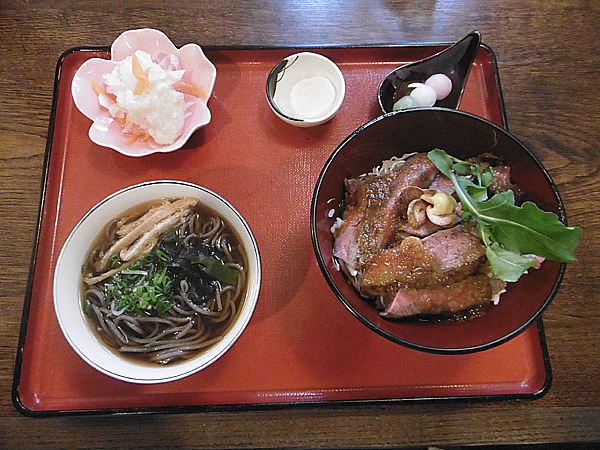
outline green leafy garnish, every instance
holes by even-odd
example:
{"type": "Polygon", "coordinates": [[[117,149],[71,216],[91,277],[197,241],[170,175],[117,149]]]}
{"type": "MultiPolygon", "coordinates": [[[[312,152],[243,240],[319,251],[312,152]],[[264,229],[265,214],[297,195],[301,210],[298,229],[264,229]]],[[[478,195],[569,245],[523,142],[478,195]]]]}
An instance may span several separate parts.
{"type": "MultiPolygon", "coordinates": [[[[181,237],[174,233],[163,238],[154,250],[128,265],[124,265],[117,254],[110,261],[111,269],[123,267],[120,271],[108,279],[105,284],[107,301],[114,304],[115,310],[123,310],[141,316],[146,315],[159,316],[169,310],[174,303],[173,297],[179,290],[184,292],[189,300],[198,305],[202,305],[215,296],[219,283],[236,286],[239,278],[239,270],[224,263],[223,258],[215,249],[197,239],[193,239],[188,243],[181,237]]],[[[83,303],[86,314],[91,314],[90,304],[83,303]]]]}
{"type": "Polygon", "coordinates": [[[185,245],[183,239],[173,236],[168,236],[162,242],[158,250],[162,253],[170,260],[169,264],[174,266],[201,270],[210,276],[225,284],[236,286],[239,274],[239,270],[226,266],[223,261],[210,246],[192,240],[191,244],[185,245]]]}
{"type": "Polygon", "coordinates": [[[124,310],[140,315],[159,315],[165,312],[172,306],[171,297],[173,282],[165,267],[158,267],[151,253],[119,273],[113,276],[106,285],[106,295],[109,302],[115,299],[115,309],[124,310]]]}
{"type": "Polygon", "coordinates": [[[582,232],[580,228],[565,226],[554,213],[543,211],[531,202],[525,202],[520,206],[515,205],[514,193],[510,190],[494,195],[488,199],[487,189],[492,180],[491,170],[481,171],[477,164],[473,164],[453,158],[440,148],[428,152],[428,157],[444,175],[451,179],[462,207],[461,220],[466,221],[477,221],[477,232],[486,246],[486,255],[490,263],[494,275],[506,281],[515,281],[536,262],[533,255],[560,262],[575,261],[574,253],[582,232]]]}
{"type": "Polygon", "coordinates": [[[236,286],[238,278],[239,272],[224,265],[222,261],[213,256],[195,255],[189,258],[192,263],[200,265],[207,273],[223,283],[236,286]]]}

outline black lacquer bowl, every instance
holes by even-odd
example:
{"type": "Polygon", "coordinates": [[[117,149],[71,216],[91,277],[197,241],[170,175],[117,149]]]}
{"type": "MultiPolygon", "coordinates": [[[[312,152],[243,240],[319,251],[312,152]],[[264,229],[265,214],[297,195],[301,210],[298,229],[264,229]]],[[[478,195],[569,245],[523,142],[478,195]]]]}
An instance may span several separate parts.
{"type": "Polygon", "coordinates": [[[313,195],[311,211],[311,230],[314,250],[321,269],[333,292],[356,318],[373,331],[399,344],[422,351],[449,354],[469,353],[488,349],[505,342],[516,336],[539,319],[556,294],[563,276],[565,265],[552,261],[545,261],[538,270],[531,270],[516,282],[509,284],[498,305],[493,306],[482,316],[463,321],[427,322],[395,321],[383,318],[367,301],[360,297],[334,263],[332,227],[336,217],[341,217],[345,178],[367,172],[391,157],[416,152],[427,152],[435,148],[444,149],[448,154],[463,159],[489,151],[502,158],[512,169],[512,179],[523,192],[523,201],[534,201],[541,209],[556,213],[562,221],[566,222],[561,200],[554,184],[547,171],[524,144],[504,129],[469,113],[443,108],[420,108],[383,115],[360,127],[343,141],[328,159],[318,179],[313,195]]]}

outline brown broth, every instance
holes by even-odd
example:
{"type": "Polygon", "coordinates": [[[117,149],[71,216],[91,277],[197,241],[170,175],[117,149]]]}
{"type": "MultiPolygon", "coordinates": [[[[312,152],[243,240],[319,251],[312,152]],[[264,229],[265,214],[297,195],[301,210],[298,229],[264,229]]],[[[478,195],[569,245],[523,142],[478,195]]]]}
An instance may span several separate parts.
{"type": "MultiPolygon", "coordinates": [[[[158,204],[162,199],[146,202],[129,209],[106,225],[89,250],[82,268],[82,274],[93,272],[92,267],[100,251],[106,251],[115,240],[109,242],[107,231],[117,221],[125,217],[130,217],[129,222],[135,220],[143,215],[153,206],[158,204]]],[[[157,367],[163,363],[150,361],[145,353],[124,353],[105,339],[103,331],[96,318],[84,314],[93,333],[110,351],[121,358],[138,364],[157,367]]],[[[209,340],[219,336],[224,336],[235,323],[246,301],[248,286],[247,274],[239,297],[235,299],[236,310],[234,316],[226,319],[221,323],[212,323],[207,320],[203,320],[203,325],[209,328],[209,340]]],[[[203,205],[196,205],[193,209],[193,213],[197,213],[202,217],[220,217],[225,226],[231,247],[240,251],[231,251],[237,257],[233,259],[244,267],[248,264],[245,250],[241,247],[241,240],[227,222],[215,212],[203,205]]],[[[206,347],[195,350],[189,356],[168,362],[170,366],[178,364],[204,353],[216,345],[218,341],[206,347]]],[[[85,294],[88,286],[81,277],[81,307],[84,308],[85,294]]],[[[192,315],[195,320],[199,318],[200,314],[196,313],[192,315]]],[[[178,227],[171,228],[167,234],[178,227]]],[[[170,202],[178,199],[169,198],[170,202]]]]}

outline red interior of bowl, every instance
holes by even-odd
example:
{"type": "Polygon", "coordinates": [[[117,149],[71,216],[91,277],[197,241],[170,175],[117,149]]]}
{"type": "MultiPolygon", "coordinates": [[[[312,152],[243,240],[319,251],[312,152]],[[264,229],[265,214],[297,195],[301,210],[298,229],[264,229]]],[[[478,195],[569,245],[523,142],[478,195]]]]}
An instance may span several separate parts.
{"type": "Polygon", "coordinates": [[[344,194],[343,183],[344,178],[365,173],[392,156],[415,152],[426,152],[437,147],[458,158],[466,158],[486,152],[490,152],[502,158],[512,169],[512,179],[524,193],[523,199],[533,201],[542,209],[554,212],[564,219],[561,201],[551,179],[543,167],[521,142],[503,129],[475,116],[460,111],[438,108],[425,108],[388,114],[372,121],[357,130],[339,145],[326,164],[318,180],[313,199],[311,221],[313,241],[318,260],[326,279],[338,297],[358,319],[377,332],[396,342],[426,351],[459,353],[481,350],[497,345],[517,335],[533,322],[549,304],[559,286],[565,265],[546,260],[539,270],[532,270],[515,283],[510,283],[499,304],[492,307],[484,316],[461,322],[419,323],[406,323],[390,321],[379,316],[378,312],[360,297],[334,265],[332,253],[333,239],[330,229],[336,217],[341,215],[340,204],[344,194]]]}

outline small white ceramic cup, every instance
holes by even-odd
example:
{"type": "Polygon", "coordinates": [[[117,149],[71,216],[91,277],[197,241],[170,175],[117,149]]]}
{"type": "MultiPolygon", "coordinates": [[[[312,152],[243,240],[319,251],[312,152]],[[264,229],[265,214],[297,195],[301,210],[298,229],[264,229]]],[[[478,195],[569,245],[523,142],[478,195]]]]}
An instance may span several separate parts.
{"type": "Polygon", "coordinates": [[[322,55],[310,52],[302,52],[288,56],[274,67],[267,78],[266,92],[269,105],[276,115],[289,124],[301,127],[308,127],[320,125],[331,119],[339,110],[345,95],[345,82],[339,67],[329,59],[322,55]]]}

